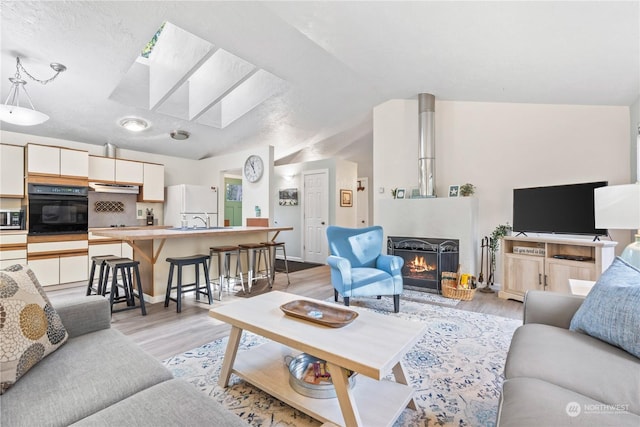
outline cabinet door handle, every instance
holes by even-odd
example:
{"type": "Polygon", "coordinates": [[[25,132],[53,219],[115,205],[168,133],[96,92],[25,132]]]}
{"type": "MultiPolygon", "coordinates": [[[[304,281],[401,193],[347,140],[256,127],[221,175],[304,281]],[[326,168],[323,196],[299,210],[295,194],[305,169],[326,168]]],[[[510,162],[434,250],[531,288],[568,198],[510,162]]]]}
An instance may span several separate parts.
{"type": "Polygon", "coordinates": [[[542,285],[542,276],[540,272],[539,275],[539,285],[542,285]]]}
{"type": "Polygon", "coordinates": [[[546,290],[547,284],[547,276],[545,273],[544,280],[544,287],[546,290]]]}

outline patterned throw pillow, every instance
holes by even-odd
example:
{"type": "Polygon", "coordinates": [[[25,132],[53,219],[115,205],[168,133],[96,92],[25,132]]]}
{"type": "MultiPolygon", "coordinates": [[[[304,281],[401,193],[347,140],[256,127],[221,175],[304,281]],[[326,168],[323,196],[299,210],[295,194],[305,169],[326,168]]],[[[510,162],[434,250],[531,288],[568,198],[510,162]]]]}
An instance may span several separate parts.
{"type": "Polygon", "coordinates": [[[582,332],[625,350],[635,356],[640,358],[640,271],[620,258],[616,258],[609,268],[602,274],[572,319],[569,329],[582,332]]]}
{"type": "Polygon", "coordinates": [[[31,269],[25,265],[14,265],[0,271],[0,395],[5,392],[24,374],[46,356],[54,351],[68,340],[68,335],[59,316],[50,304],[49,300],[31,269]]]}

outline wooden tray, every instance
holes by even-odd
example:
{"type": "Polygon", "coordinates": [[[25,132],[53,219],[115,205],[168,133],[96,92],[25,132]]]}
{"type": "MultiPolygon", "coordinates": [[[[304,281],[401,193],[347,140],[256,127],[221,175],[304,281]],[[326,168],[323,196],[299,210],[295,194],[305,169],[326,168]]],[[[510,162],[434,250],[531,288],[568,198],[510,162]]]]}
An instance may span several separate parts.
{"type": "Polygon", "coordinates": [[[343,327],[351,322],[358,317],[358,313],[354,311],[330,305],[322,304],[307,300],[295,300],[280,306],[280,309],[287,315],[299,318],[323,325],[335,328],[343,327]]]}

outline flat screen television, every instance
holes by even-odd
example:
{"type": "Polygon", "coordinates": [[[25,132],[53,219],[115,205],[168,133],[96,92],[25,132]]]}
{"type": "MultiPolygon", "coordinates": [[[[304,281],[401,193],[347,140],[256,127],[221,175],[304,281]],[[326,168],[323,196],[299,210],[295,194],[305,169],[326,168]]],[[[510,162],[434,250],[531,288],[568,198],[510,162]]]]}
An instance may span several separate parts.
{"type": "Polygon", "coordinates": [[[607,229],[599,229],[595,227],[594,202],[594,189],[608,185],[606,181],[539,187],[514,189],[513,196],[513,232],[550,233],[585,235],[608,235],[607,229]]]}

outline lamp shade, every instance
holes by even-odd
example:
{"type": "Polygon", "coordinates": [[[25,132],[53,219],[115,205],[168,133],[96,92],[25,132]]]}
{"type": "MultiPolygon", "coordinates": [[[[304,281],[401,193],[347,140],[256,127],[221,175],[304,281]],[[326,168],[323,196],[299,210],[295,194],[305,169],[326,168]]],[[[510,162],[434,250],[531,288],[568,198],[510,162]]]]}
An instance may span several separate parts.
{"type": "Polygon", "coordinates": [[[601,187],[594,189],[595,228],[636,230],[640,229],[640,183],[635,184],[619,185],[601,187]]]}
{"type": "Polygon", "coordinates": [[[33,109],[12,105],[0,104],[0,121],[23,126],[30,126],[40,124],[48,120],[49,116],[33,109]]]}

